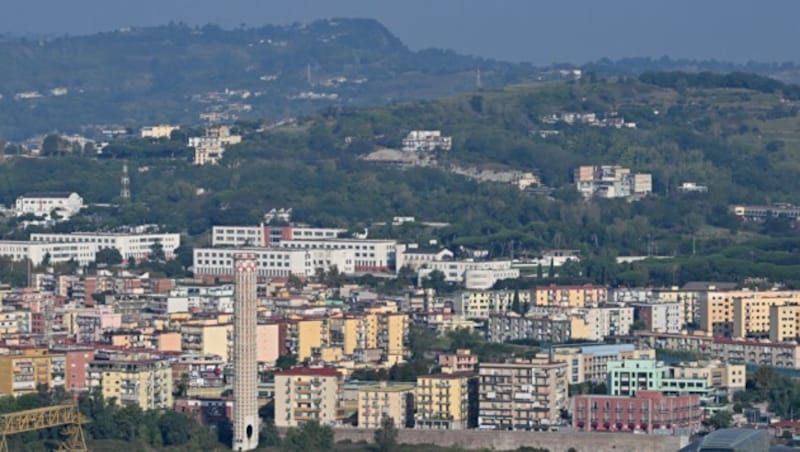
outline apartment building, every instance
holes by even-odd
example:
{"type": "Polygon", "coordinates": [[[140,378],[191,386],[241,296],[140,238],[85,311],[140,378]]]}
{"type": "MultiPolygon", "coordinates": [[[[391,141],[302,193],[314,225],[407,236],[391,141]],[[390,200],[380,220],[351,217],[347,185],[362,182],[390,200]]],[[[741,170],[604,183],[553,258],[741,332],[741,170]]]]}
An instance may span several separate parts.
{"type": "Polygon", "coordinates": [[[603,198],[624,198],[642,196],[652,193],[652,175],[645,173],[631,173],[630,169],[615,165],[601,165],[597,166],[582,166],[576,169],[574,177],[577,189],[587,200],[594,197],[603,198]]]}
{"type": "Polygon", "coordinates": [[[568,342],[572,337],[572,328],[573,320],[563,315],[524,317],[511,313],[510,314],[494,315],[489,316],[486,328],[487,341],[501,343],[516,340],[527,339],[549,343],[561,343],[568,342]]]}
{"type": "Polygon", "coordinates": [[[713,387],[717,396],[731,396],[736,392],[745,390],[746,380],[746,366],[742,364],[728,364],[718,360],[711,361],[694,361],[686,363],[673,363],[669,365],[673,376],[677,378],[692,379],[706,379],[709,387],[713,387]]]}
{"type": "Polygon", "coordinates": [[[126,359],[95,360],[90,363],[88,369],[89,387],[101,387],[103,396],[107,400],[113,400],[117,405],[136,404],[143,410],[160,409],[171,409],[173,405],[173,387],[172,372],[169,361],[165,359],[140,358],[134,356],[126,359]]]}
{"type": "Polygon", "coordinates": [[[464,372],[460,373],[441,374],[418,376],[415,395],[416,411],[414,427],[424,429],[460,430],[475,427],[477,423],[478,392],[478,380],[475,372],[464,372]]]}
{"type": "Polygon", "coordinates": [[[673,395],[688,394],[697,395],[703,401],[710,401],[714,395],[714,389],[709,383],[709,379],[698,374],[688,375],[684,372],[677,372],[672,368],[655,360],[629,359],[620,361],[612,361],[607,364],[608,370],[608,377],[607,384],[609,395],[633,396],[639,391],[655,391],[673,395]]]}
{"type": "Polygon", "coordinates": [[[286,345],[288,329],[286,322],[271,322],[264,324],[258,324],[256,328],[257,336],[257,359],[259,363],[267,363],[273,366],[279,357],[289,354],[286,345]]]}
{"type": "Polygon", "coordinates": [[[397,250],[396,267],[398,271],[403,267],[407,267],[414,271],[418,270],[433,262],[450,260],[454,260],[454,253],[446,248],[432,247],[421,247],[415,244],[398,244],[397,250]]]}
{"type": "Polygon", "coordinates": [[[800,339],[800,304],[791,303],[782,305],[772,305],[769,309],[769,339],[776,342],[793,341],[800,339]]]}
{"type": "Polygon", "coordinates": [[[353,261],[353,272],[388,272],[395,269],[396,245],[396,240],[373,239],[304,239],[282,240],[276,244],[277,247],[287,249],[318,250],[347,250],[353,261]]]}
{"type": "Polygon", "coordinates": [[[207,127],[203,136],[199,137],[190,137],[188,141],[188,147],[194,148],[195,152],[194,159],[194,165],[217,164],[222,157],[227,146],[240,143],[243,138],[239,135],[231,134],[228,126],[217,125],[219,126],[207,127]]]}
{"type": "Polygon", "coordinates": [[[700,293],[698,299],[698,322],[701,330],[711,333],[715,336],[740,337],[768,337],[770,328],[769,321],[769,308],[773,305],[781,305],[795,303],[800,303],[800,291],[766,291],[732,290],[730,291],[708,291],[700,293]]]}
{"type": "Polygon", "coordinates": [[[315,249],[311,250],[299,249],[250,248],[195,248],[193,255],[193,268],[195,276],[232,277],[233,273],[232,259],[234,254],[244,251],[256,254],[258,277],[287,277],[291,275],[302,277],[310,277],[315,275],[318,268],[328,271],[335,265],[341,273],[350,274],[355,272],[355,256],[353,251],[338,249],[315,249]]]}
{"type": "Polygon", "coordinates": [[[275,426],[280,427],[295,427],[309,421],[316,421],[323,425],[334,425],[342,419],[343,415],[341,407],[343,380],[342,376],[337,370],[330,368],[311,368],[299,367],[275,373],[275,426]]]}
{"type": "Polygon", "coordinates": [[[608,337],[621,336],[629,335],[634,317],[634,308],[627,306],[605,306],[599,307],[586,308],[577,312],[583,318],[588,329],[588,339],[593,340],[603,340],[608,337]]]}
{"type": "Polygon", "coordinates": [[[39,386],[51,387],[53,372],[52,357],[47,348],[29,347],[11,348],[0,356],[0,395],[9,396],[17,396],[36,392],[39,386]]]}
{"type": "Polygon", "coordinates": [[[479,429],[512,430],[544,429],[560,424],[561,409],[566,408],[567,396],[567,365],[563,362],[551,362],[547,360],[518,361],[503,363],[480,363],[478,371],[479,385],[479,404],[478,425],[479,429]]]}
{"type": "Polygon", "coordinates": [[[643,321],[646,329],[650,331],[679,332],[683,329],[685,324],[684,309],[680,303],[676,302],[667,302],[663,303],[650,303],[646,304],[642,303],[634,304],[634,321],[639,320],[643,321]]]}
{"type": "Polygon", "coordinates": [[[655,349],[638,349],[632,344],[604,344],[600,345],[591,345],[574,347],[570,346],[553,348],[554,361],[561,361],[567,363],[567,376],[569,384],[580,384],[588,381],[596,384],[607,382],[608,362],[632,359],[655,359],[655,349]]]}
{"type": "Polygon", "coordinates": [[[575,308],[580,308],[603,304],[608,301],[608,291],[606,287],[589,285],[577,286],[563,286],[552,285],[548,286],[540,286],[535,288],[535,306],[553,306],[575,308]]]}
{"type": "Polygon", "coordinates": [[[430,152],[438,149],[446,151],[450,150],[452,146],[452,137],[442,135],[441,131],[437,130],[412,130],[402,141],[402,150],[406,152],[430,152]]]}
{"type": "Polygon", "coordinates": [[[213,355],[220,356],[225,362],[229,362],[232,357],[233,325],[230,323],[219,323],[215,321],[199,321],[195,322],[182,324],[180,328],[181,342],[181,350],[183,353],[196,355],[213,355]]]}
{"type": "Polygon", "coordinates": [[[687,395],[665,396],[662,392],[641,390],[635,396],[575,395],[573,402],[573,415],[572,424],[575,431],[584,432],[661,433],[670,434],[677,430],[692,432],[698,431],[702,425],[703,415],[700,398],[695,395],[687,395]]]}
{"type": "Polygon", "coordinates": [[[510,312],[515,299],[517,300],[521,308],[527,306],[531,306],[532,300],[531,292],[524,290],[520,291],[500,290],[475,290],[471,291],[461,291],[454,296],[454,301],[453,305],[455,313],[471,319],[488,319],[490,315],[497,314],[502,314],[510,312]]]}
{"type": "Polygon", "coordinates": [[[15,212],[17,216],[20,216],[28,214],[51,219],[67,220],[81,211],[85,206],[83,198],[75,192],[41,192],[25,194],[17,198],[15,204],[15,212]]]}
{"type": "Polygon", "coordinates": [[[637,345],[656,348],[703,353],[725,362],[738,364],[759,365],[793,369],[800,368],[800,345],[794,343],[776,342],[765,339],[755,340],[737,339],[718,336],[713,338],[710,334],[698,333],[694,334],[680,333],[660,333],[637,331],[634,336],[637,345]]]}
{"type": "Polygon", "coordinates": [[[138,261],[147,259],[156,245],[160,245],[163,250],[166,259],[171,259],[175,257],[175,252],[180,245],[180,234],[174,233],[109,233],[78,232],[74,233],[31,233],[30,241],[70,244],[87,244],[93,247],[94,253],[107,248],[116,248],[120,253],[124,261],[132,258],[138,261]]]}
{"type": "Polygon", "coordinates": [[[408,315],[404,313],[387,313],[371,312],[337,317],[300,319],[290,323],[287,332],[288,342],[300,360],[319,356],[326,361],[333,361],[333,357],[346,357],[359,361],[366,359],[366,354],[375,356],[377,360],[390,364],[401,363],[406,359],[409,323],[408,315]],[[323,355],[322,351],[327,351],[327,358],[323,355]]]}
{"type": "Polygon", "coordinates": [[[177,126],[163,124],[151,126],[142,127],[140,130],[140,137],[148,139],[170,139],[172,132],[181,129],[177,126]]]}
{"type": "Polygon", "coordinates": [[[362,386],[358,388],[358,428],[376,429],[381,427],[384,418],[391,418],[397,428],[412,428],[414,423],[414,401],[415,385],[411,383],[395,383],[381,382],[375,385],[362,386]]]}
{"type": "Polygon", "coordinates": [[[478,361],[477,356],[472,354],[470,349],[457,349],[455,353],[443,353],[438,356],[438,363],[444,373],[470,372],[474,371],[478,361]]]}

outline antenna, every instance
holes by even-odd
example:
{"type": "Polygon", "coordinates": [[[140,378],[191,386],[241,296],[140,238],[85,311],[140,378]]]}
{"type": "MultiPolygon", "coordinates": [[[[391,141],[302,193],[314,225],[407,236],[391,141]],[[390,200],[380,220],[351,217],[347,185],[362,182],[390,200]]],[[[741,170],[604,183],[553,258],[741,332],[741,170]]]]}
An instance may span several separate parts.
{"type": "Polygon", "coordinates": [[[127,162],[124,162],[122,167],[121,186],[121,190],[120,197],[125,201],[129,201],[131,196],[130,193],[130,182],[128,173],[128,169],[127,162]]]}
{"type": "Polygon", "coordinates": [[[478,66],[476,69],[476,87],[477,89],[481,89],[482,85],[481,74],[480,69],[478,66]]]}

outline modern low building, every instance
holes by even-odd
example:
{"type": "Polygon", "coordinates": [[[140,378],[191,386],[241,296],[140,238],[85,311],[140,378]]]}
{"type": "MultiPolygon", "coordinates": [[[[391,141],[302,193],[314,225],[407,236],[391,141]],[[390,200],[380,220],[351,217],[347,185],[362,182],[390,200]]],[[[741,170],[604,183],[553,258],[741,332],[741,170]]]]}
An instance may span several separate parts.
{"type": "Polygon", "coordinates": [[[352,267],[354,272],[388,272],[394,270],[397,244],[395,240],[373,239],[348,239],[344,238],[318,239],[303,239],[282,240],[276,244],[277,247],[286,249],[309,250],[348,251],[353,261],[352,267]]]}
{"type": "Polygon", "coordinates": [[[632,344],[601,344],[599,345],[569,346],[553,347],[554,360],[565,362],[567,366],[567,376],[569,384],[578,384],[586,382],[591,382],[597,384],[607,382],[608,362],[632,359],[655,359],[655,349],[638,349],[632,344]]]}
{"type": "Polygon", "coordinates": [[[575,170],[575,181],[577,190],[587,199],[595,197],[602,198],[625,198],[643,196],[652,192],[652,175],[645,173],[631,173],[630,169],[615,165],[601,165],[597,166],[582,166],[575,170]]]}
{"type": "Polygon", "coordinates": [[[473,372],[462,372],[458,373],[441,374],[418,376],[415,397],[416,408],[415,423],[415,428],[428,429],[459,430],[476,427],[477,421],[478,393],[477,375],[473,372]]]}
{"type": "Polygon", "coordinates": [[[498,280],[519,278],[519,269],[513,268],[510,260],[446,260],[429,262],[417,271],[420,282],[436,271],[443,273],[446,282],[463,285],[468,289],[481,290],[491,289],[498,280]]]}
{"type": "Polygon", "coordinates": [[[262,224],[257,226],[213,226],[212,231],[212,246],[217,247],[225,246],[234,247],[242,247],[247,246],[264,247],[277,244],[283,240],[326,240],[335,239],[347,233],[347,229],[335,228],[321,228],[295,225],[287,226],[271,226],[262,224]]]}
{"type": "Polygon", "coordinates": [[[579,395],[574,396],[572,423],[574,430],[581,432],[612,432],[673,434],[675,433],[690,434],[699,430],[702,424],[703,414],[698,395],[688,395],[666,396],[660,392],[641,390],[635,396],[579,395]]]}
{"type": "Polygon", "coordinates": [[[563,362],[544,360],[519,360],[514,362],[498,363],[480,363],[478,371],[479,385],[479,402],[478,429],[519,430],[548,429],[560,423],[561,410],[566,408],[567,396],[567,364],[563,362]]]}
{"type": "Polygon", "coordinates": [[[379,384],[359,387],[358,392],[358,428],[376,429],[381,427],[384,418],[391,418],[397,428],[411,428],[414,424],[414,401],[415,385],[411,383],[394,383],[380,382],[379,384]]]}
{"type": "Polygon", "coordinates": [[[259,277],[286,277],[293,275],[300,277],[313,277],[318,269],[328,271],[334,266],[341,272],[345,274],[355,273],[355,256],[353,251],[338,249],[278,249],[270,247],[247,248],[195,248],[193,254],[193,269],[195,276],[209,276],[227,278],[232,278],[232,259],[234,254],[244,251],[256,254],[259,277]]]}
{"type": "Polygon", "coordinates": [[[742,290],[710,291],[700,292],[698,298],[698,322],[701,330],[711,333],[715,336],[740,337],[768,337],[770,329],[769,320],[769,311],[771,306],[800,303],[800,291],[758,291],[742,290]]]}
{"type": "Polygon", "coordinates": [[[279,427],[295,427],[309,421],[316,421],[323,425],[335,425],[342,419],[341,398],[343,379],[341,373],[331,368],[313,368],[299,367],[275,373],[275,425],[279,427]]]}
{"type": "Polygon", "coordinates": [[[607,364],[608,370],[607,386],[610,395],[634,396],[639,391],[655,391],[667,394],[688,394],[697,395],[703,401],[710,401],[714,395],[714,391],[707,378],[697,374],[691,375],[681,372],[677,372],[672,368],[654,360],[629,359],[620,361],[612,361],[607,364]]]}
{"type": "Polygon", "coordinates": [[[90,244],[82,243],[48,243],[32,241],[11,241],[5,240],[0,242],[0,257],[6,258],[16,262],[28,260],[35,266],[41,265],[47,263],[51,264],[64,263],[73,261],[82,266],[86,266],[95,260],[96,254],[96,248],[90,244]]]}
{"type": "Polygon", "coordinates": [[[67,220],[81,211],[85,206],[83,198],[75,192],[41,192],[39,193],[30,193],[18,197],[15,203],[15,212],[17,216],[20,216],[28,214],[53,220],[67,220]]]}
{"type": "Polygon", "coordinates": [[[155,248],[160,247],[166,259],[171,259],[175,257],[175,252],[180,245],[180,234],[174,233],[127,233],[78,232],[74,233],[32,233],[29,239],[33,242],[39,242],[69,244],[84,244],[92,246],[95,253],[103,249],[112,248],[119,250],[124,262],[132,258],[138,261],[148,259],[155,248]]]}

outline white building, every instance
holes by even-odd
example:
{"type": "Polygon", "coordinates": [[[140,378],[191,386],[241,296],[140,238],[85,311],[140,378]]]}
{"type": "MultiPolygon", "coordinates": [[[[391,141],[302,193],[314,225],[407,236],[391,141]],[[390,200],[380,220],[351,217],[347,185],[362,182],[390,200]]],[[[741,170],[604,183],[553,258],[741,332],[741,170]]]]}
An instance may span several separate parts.
{"type": "Polygon", "coordinates": [[[445,248],[434,248],[420,247],[414,244],[409,245],[405,244],[398,245],[396,261],[396,267],[398,271],[405,265],[415,272],[433,262],[440,261],[450,260],[454,258],[453,252],[445,248]]]}
{"type": "Polygon", "coordinates": [[[302,277],[309,277],[314,276],[318,267],[328,272],[334,265],[341,273],[350,274],[355,273],[354,262],[354,251],[346,249],[287,249],[256,247],[244,248],[198,248],[194,250],[193,269],[195,276],[233,276],[233,255],[245,251],[256,254],[258,277],[287,277],[291,275],[302,277]]]}
{"type": "Polygon", "coordinates": [[[529,306],[533,304],[531,295],[531,291],[523,290],[519,291],[507,290],[471,290],[459,292],[454,298],[454,309],[455,313],[470,319],[488,319],[491,314],[505,314],[511,311],[515,296],[518,296],[521,307],[526,304],[529,306]]]}
{"type": "Polygon", "coordinates": [[[225,284],[216,286],[179,286],[172,290],[166,298],[166,304],[162,310],[156,310],[156,312],[164,312],[168,313],[179,312],[186,312],[194,310],[198,310],[202,312],[222,312],[229,313],[233,312],[234,285],[230,284],[225,284]]]}
{"type": "Polygon", "coordinates": [[[212,246],[267,246],[278,243],[283,240],[334,239],[347,232],[347,229],[333,228],[318,228],[302,226],[267,226],[262,224],[258,226],[213,226],[212,231],[212,246]]]}
{"type": "Polygon", "coordinates": [[[87,265],[95,260],[96,249],[92,245],[84,243],[47,243],[32,241],[0,241],[0,257],[10,259],[13,261],[22,261],[28,258],[33,265],[41,265],[47,256],[50,263],[64,263],[72,260],[83,266],[87,265]]]}
{"type": "Polygon", "coordinates": [[[396,240],[380,239],[350,239],[344,238],[332,239],[318,239],[302,239],[282,240],[277,243],[277,247],[288,249],[321,250],[344,250],[352,252],[354,272],[387,272],[395,268],[396,251],[397,245],[396,240]]]}
{"type": "Polygon", "coordinates": [[[608,306],[604,307],[599,307],[587,308],[579,310],[583,317],[589,329],[589,340],[604,340],[606,337],[628,335],[634,320],[634,311],[633,307],[625,307],[608,306]]]}
{"type": "Polygon", "coordinates": [[[180,246],[180,234],[174,233],[97,233],[91,232],[85,233],[78,232],[69,234],[53,233],[35,233],[31,234],[30,240],[34,242],[73,243],[87,244],[93,246],[93,253],[106,248],[116,248],[122,256],[124,261],[134,257],[137,261],[147,259],[154,245],[159,243],[163,249],[165,258],[170,259],[174,258],[176,249],[180,246]]]}
{"type": "Polygon", "coordinates": [[[685,193],[706,193],[708,190],[708,186],[695,183],[696,182],[683,182],[678,188],[679,191],[685,193]]]}
{"type": "Polygon", "coordinates": [[[634,305],[636,320],[643,320],[649,331],[665,332],[670,333],[678,333],[682,331],[685,323],[684,309],[682,303],[678,302],[666,302],[662,303],[643,303],[634,305]]]}
{"type": "Polygon", "coordinates": [[[622,198],[643,196],[652,192],[652,175],[645,173],[631,173],[630,169],[615,165],[600,165],[596,166],[582,166],[575,170],[575,181],[577,190],[587,199],[594,197],[603,198],[622,198]]]}
{"type": "Polygon", "coordinates": [[[457,284],[463,284],[468,289],[479,289],[483,290],[491,288],[498,281],[504,279],[517,279],[520,274],[519,269],[513,268],[511,260],[476,261],[472,260],[445,260],[430,262],[418,270],[418,277],[420,281],[435,271],[443,272],[446,281],[457,284]]]}
{"type": "Polygon", "coordinates": [[[49,219],[54,219],[51,214],[55,213],[57,218],[67,220],[76,214],[85,207],[83,199],[77,193],[63,192],[44,192],[40,193],[32,193],[21,196],[16,200],[15,207],[15,212],[18,217],[27,214],[31,214],[49,219]]]}
{"type": "Polygon", "coordinates": [[[242,141],[242,136],[231,134],[229,126],[221,126],[207,127],[204,136],[198,137],[190,137],[188,141],[188,147],[195,148],[195,153],[194,162],[196,165],[217,164],[222,157],[225,150],[226,146],[237,144],[242,141]]]}
{"type": "Polygon", "coordinates": [[[452,149],[452,137],[447,136],[443,136],[439,130],[412,130],[402,141],[402,150],[408,152],[433,151],[438,149],[446,151],[452,149]]]}
{"type": "Polygon", "coordinates": [[[158,139],[170,139],[172,132],[180,129],[180,126],[167,125],[161,124],[163,125],[159,125],[143,127],[140,131],[141,138],[158,139]]]}

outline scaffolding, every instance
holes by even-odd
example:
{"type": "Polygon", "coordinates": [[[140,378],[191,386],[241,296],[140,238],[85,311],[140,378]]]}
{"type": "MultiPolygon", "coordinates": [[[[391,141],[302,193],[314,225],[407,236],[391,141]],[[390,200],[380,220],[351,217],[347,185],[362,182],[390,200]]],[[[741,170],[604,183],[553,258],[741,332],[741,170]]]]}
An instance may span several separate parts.
{"type": "Polygon", "coordinates": [[[70,404],[21,411],[0,415],[0,452],[9,452],[7,437],[15,434],[63,426],[61,433],[63,439],[58,449],[60,451],[88,451],[83,430],[81,426],[89,420],[80,413],[76,405],[70,404]]]}

